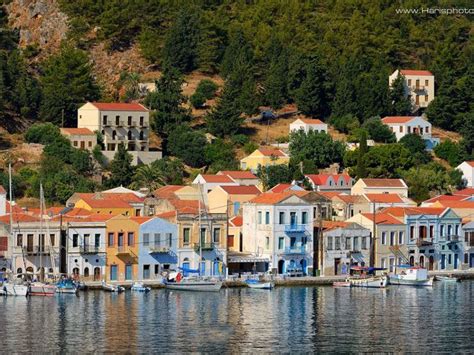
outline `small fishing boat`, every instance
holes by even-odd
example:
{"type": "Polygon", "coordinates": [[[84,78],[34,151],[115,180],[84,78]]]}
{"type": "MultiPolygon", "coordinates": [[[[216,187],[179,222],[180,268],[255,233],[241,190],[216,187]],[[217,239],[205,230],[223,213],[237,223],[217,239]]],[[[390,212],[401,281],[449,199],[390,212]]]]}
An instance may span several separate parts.
{"type": "Polygon", "coordinates": [[[27,296],[28,294],[29,289],[28,285],[24,285],[22,281],[16,281],[16,280],[11,282],[7,281],[3,283],[3,289],[6,295],[9,296],[27,296]]]}
{"type": "Polygon", "coordinates": [[[32,296],[53,296],[56,292],[56,286],[51,284],[47,284],[42,282],[32,282],[29,286],[29,295],[32,296]]]}
{"type": "Polygon", "coordinates": [[[149,287],[144,286],[144,284],[139,282],[136,282],[132,285],[131,290],[131,291],[138,292],[146,292],[144,293],[151,291],[151,288],[149,287]]]}
{"type": "Polygon", "coordinates": [[[351,283],[348,281],[336,281],[332,283],[333,287],[351,287],[351,283]]]}
{"type": "Polygon", "coordinates": [[[435,277],[436,281],[449,282],[460,282],[460,279],[457,278],[452,276],[442,276],[438,275],[435,277]]]}
{"type": "Polygon", "coordinates": [[[245,281],[245,282],[248,287],[254,289],[261,289],[270,290],[274,288],[275,286],[273,282],[267,282],[254,279],[249,279],[245,281]]]}
{"type": "Polygon", "coordinates": [[[116,293],[120,293],[125,291],[125,288],[121,286],[116,285],[108,284],[104,282],[102,284],[102,288],[104,291],[116,293]]]}
{"type": "Polygon", "coordinates": [[[383,268],[368,267],[358,266],[352,266],[351,269],[351,276],[345,281],[350,283],[350,287],[378,288],[385,288],[388,284],[388,277],[384,275],[376,275],[376,272],[386,270],[383,268]]]}
{"type": "Polygon", "coordinates": [[[71,279],[61,279],[56,285],[57,287],[56,292],[62,294],[77,294],[78,290],[78,288],[74,281],[71,279]]]}
{"type": "Polygon", "coordinates": [[[424,268],[419,267],[415,267],[408,265],[399,265],[396,267],[404,269],[399,273],[389,275],[389,281],[391,285],[419,286],[425,287],[426,286],[431,287],[433,283],[434,278],[428,276],[428,270],[424,268]]]}
{"type": "Polygon", "coordinates": [[[215,292],[220,290],[222,286],[222,281],[207,280],[203,280],[197,277],[184,278],[180,272],[171,272],[168,276],[164,281],[164,284],[167,289],[189,291],[199,291],[203,292],[210,291],[215,292]]]}

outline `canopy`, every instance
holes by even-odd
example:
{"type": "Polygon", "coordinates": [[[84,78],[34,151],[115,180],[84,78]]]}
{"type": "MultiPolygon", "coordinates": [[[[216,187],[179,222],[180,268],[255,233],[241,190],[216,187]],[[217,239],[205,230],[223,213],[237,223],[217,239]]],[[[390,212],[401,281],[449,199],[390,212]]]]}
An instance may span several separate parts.
{"type": "Polygon", "coordinates": [[[228,256],[228,262],[231,263],[254,263],[265,262],[269,262],[271,261],[267,258],[260,257],[249,255],[243,256],[245,255],[234,255],[232,256],[228,256]]]}

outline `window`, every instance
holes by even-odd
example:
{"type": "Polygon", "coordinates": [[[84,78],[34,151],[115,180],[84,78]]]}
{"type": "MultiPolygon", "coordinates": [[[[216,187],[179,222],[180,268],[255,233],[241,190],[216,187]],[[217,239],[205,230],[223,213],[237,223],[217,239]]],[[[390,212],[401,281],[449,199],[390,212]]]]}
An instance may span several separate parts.
{"type": "Polygon", "coordinates": [[[399,132],[402,133],[403,133],[403,126],[399,126],[399,132]]]}
{"type": "Polygon", "coordinates": [[[459,234],[459,225],[457,225],[459,224],[455,225],[455,235],[458,236],[459,234]]]}
{"type": "Polygon", "coordinates": [[[232,247],[234,247],[234,235],[228,235],[227,240],[227,244],[229,248],[232,247]]]}
{"type": "Polygon", "coordinates": [[[115,118],[115,125],[118,126],[120,125],[120,116],[117,115],[115,118]]]}
{"type": "Polygon", "coordinates": [[[128,246],[133,246],[134,244],[134,234],[133,232],[129,232],[127,238],[128,236],[128,246]]]}
{"type": "Polygon", "coordinates": [[[155,233],[154,236],[154,246],[158,248],[159,247],[161,246],[161,234],[159,233],[155,233]]]}
{"type": "Polygon", "coordinates": [[[425,86],[428,86],[429,85],[429,81],[427,80],[425,80],[425,86]]]}
{"type": "Polygon", "coordinates": [[[201,243],[205,243],[206,241],[206,228],[201,228],[200,231],[200,241],[201,243]]]}
{"type": "Polygon", "coordinates": [[[73,246],[74,247],[78,247],[78,241],[79,235],[77,234],[73,234],[73,239],[72,237],[73,243],[72,247],[73,246]]]}
{"type": "Polygon", "coordinates": [[[414,226],[410,226],[410,239],[413,240],[415,236],[414,235],[414,230],[415,230],[414,226]]]}
{"type": "Polygon", "coordinates": [[[108,233],[108,246],[110,247],[114,245],[114,233],[108,233]]]}
{"type": "Polygon", "coordinates": [[[389,272],[393,272],[394,271],[395,263],[395,259],[393,258],[389,258],[389,272]]]}
{"type": "Polygon", "coordinates": [[[49,241],[51,246],[55,246],[55,234],[50,234],[50,239],[49,241]]]}
{"type": "Polygon", "coordinates": [[[132,132],[130,129],[127,133],[127,138],[128,140],[132,140],[133,136],[132,138],[132,132]]]}
{"type": "Polygon", "coordinates": [[[428,135],[429,131],[429,127],[425,127],[425,131],[428,135]]]}
{"type": "Polygon", "coordinates": [[[425,98],[425,102],[428,102],[428,95],[425,95],[424,98],[425,98]]]}
{"type": "Polygon", "coordinates": [[[334,238],[335,242],[335,250],[339,250],[341,249],[340,246],[340,237],[336,237],[334,238]]]}
{"type": "Polygon", "coordinates": [[[97,248],[101,247],[100,246],[100,234],[95,234],[94,239],[94,246],[97,248]]]}
{"type": "Polygon", "coordinates": [[[270,213],[271,212],[267,211],[265,213],[265,224],[268,224],[266,225],[270,224],[270,213]]]}
{"type": "Polygon", "coordinates": [[[292,225],[296,225],[297,223],[297,219],[296,212],[290,212],[290,224],[292,225]]]}
{"type": "Polygon", "coordinates": [[[88,147],[91,148],[92,146],[92,141],[88,141],[88,147]]]}
{"type": "Polygon", "coordinates": [[[84,246],[88,246],[90,245],[89,241],[90,237],[90,234],[84,234],[84,246]]]}
{"type": "Polygon", "coordinates": [[[107,115],[104,115],[103,118],[103,125],[107,125],[108,124],[107,119],[107,115]]]}
{"type": "Polygon", "coordinates": [[[332,250],[333,248],[333,238],[328,236],[327,239],[327,248],[325,249],[329,250],[332,250]]]}
{"type": "Polygon", "coordinates": [[[411,86],[411,79],[408,79],[408,86],[411,86]]]}
{"type": "Polygon", "coordinates": [[[429,236],[430,238],[434,238],[434,226],[430,225],[429,228],[429,236]]]}
{"type": "Polygon", "coordinates": [[[302,222],[300,223],[305,224],[309,223],[308,222],[308,213],[306,212],[302,212],[302,222]]]}
{"type": "Polygon", "coordinates": [[[173,236],[172,233],[168,233],[166,234],[167,242],[168,245],[167,246],[171,248],[172,244],[172,240],[173,236]]]}
{"type": "Polygon", "coordinates": [[[149,238],[149,233],[144,233],[143,236],[143,246],[149,246],[150,243],[149,238]]]}
{"type": "Polygon", "coordinates": [[[260,210],[258,213],[258,224],[262,224],[262,213],[260,210]]]}
{"type": "Polygon", "coordinates": [[[128,116],[128,126],[132,126],[132,116],[128,116]]]}
{"type": "Polygon", "coordinates": [[[353,250],[358,251],[359,251],[359,239],[358,237],[354,237],[353,244],[353,250]]]}
{"type": "Polygon", "coordinates": [[[399,231],[398,238],[398,243],[399,245],[403,245],[404,241],[404,233],[403,231],[399,231]]]}
{"type": "Polygon", "coordinates": [[[238,215],[239,214],[240,206],[240,202],[234,202],[233,209],[233,213],[234,215],[238,215]]]}
{"type": "Polygon", "coordinates": [[[441,225],[440,226],[440,236],[444,236],[444,224],[443,224],[441,225]]]}
{"type": "Polygon", "coordinates": [[[395,245],[396,241],[395,237],[395,233],[396,232],[392,231],[390,233],[390,246],[391,246],[395,245]]]}
{"type": "Polygon", "coordinates": [[[351,239],[350,237],[346,237],[345,240],[345,249],[347,250],[351,250],[351,239]]]}
{"type": "Polygon", "coordinates": [[[367,248],[367,237],[362,237],[361,240],[361,249],[362,249],[366,250],[367,248]]]}
{"type": "Polygon", "coordinates": [[[268,237],[266,237],[265,248],[268,249],[269,249],[270,243],[270,238],[268,237]]]}
{"type": "Polygon", "coordinates": [[[140,116],[140,126],[144,126],[144,116],[140,116]]]}
{"type": "Polygon", "coordinates": [[[145,140],[144,135],[144,131],[140,131],[139,134],[139,140],[145,140]]]}
{"type": "Polygon", "coordinates": [[[23,236],[22,234],[18,234],[17,236],[16,243],[17,241],[16,245],[20,247],[24,246],[23,245],[23,236]]]}
{"type": "Polygon", "coordinates": [[[281,250],[283,250],[284,249],[285,239],[284,237],[279,237],[278,245],[278,249],[281,250]]]}
{"type": "Polygon", "coordinates": [[[73,141],[73,146],[76,147],[78,146],[78,142],[77,141],[73,141]]]}
{"type": "Polygon", "coordinates": [[[411,126],[407,126],[407,132],[410,133],[411,133],[411,126]]]}
{"type": "Polygon", "coordinates": [[[291,237],[290,240],[290,247],[293,248],[295,247],[296,243],[296,239],[295,237],[291,237]]]}
{"type": "Polygon", "coordinates": [[[280,225],[285,224],[285,212],[279,212],[279,223],[280,225]]]}
{"type": "Polygon", "coordinates": [[[452,262],[452,255],[450,254],[448,254],[448,264],[451,264],[452,262]]]}
{"type": "Polygon", "coordinates": [[[214,228],[213,233],[213,242],[215,243],[219,243],[220,235],[220,228],[214,228]]]}
{"type": "Polygon", "coordinates": [[[185,245],[189,245],[190,241],[190,228],[184,228],[183,231],[183,244],[185,245]]]}
{"type": "Polygon", "coordinates": [[[386,245],[386,232],[382,232],[381,235],[381,243],[382,245],[386,245]]]}

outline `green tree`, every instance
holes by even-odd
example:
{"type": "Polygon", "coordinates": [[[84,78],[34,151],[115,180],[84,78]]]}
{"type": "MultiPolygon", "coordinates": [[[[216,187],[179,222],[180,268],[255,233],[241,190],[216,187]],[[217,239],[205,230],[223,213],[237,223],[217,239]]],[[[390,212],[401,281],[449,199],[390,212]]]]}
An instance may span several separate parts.
{"type": "Polygon", "coordinates": [[[260,180],[262,182],[263,190],[266,191],[270,189],[276,185],[280,183],[290,183],[292,179],[292,174],[288,165],[282,164],[280,165],[273,165],[262,167],[260,164],[257,169],[257,176],[260,180]]]}
{"type": "Polygon", "coordinates": [[[29,127],[25,134],[25,140],[29,143],[39,143],[45,145],[51,142],[58,140],[61,136],[59,128],[51,123],[37,123],[29,127]]]}
{"type": "Polygon", "coordinates": [[[372,117],[365,121],[362,126],[368,133],[369,138],[377,142],[390,143],[396,142],[395,134],[391,131],[389,127],[382,123],[379,117],[372,117]]]}
{"type": "Polygon", "coordinates": [[[80,50],[65,46],[61,50],[58,54],[50,57],[43,66],[43,72],[40,80],[43,91],[43,98],[40,109],[40,116],[43,120],[51,122],[57,125],[61,124],[62,117],[64,114],[64,126],[76,126],[76,121],[77,109],[79,105],[87,101],[92,101],[100,98],[100,92],[93,77],[90,63],[86,53],[80,50]]]}
{"type": "Polygon", "coordinates": [[[398,77],[392,82],[391,87],[389,93],[389,99],[391,106],[391,111],[393,115],[398,115],[403,116],[411,114],[412,110],[412,105],[410,100],[405,91],[405,79],[402,75],[398,75],[398,77]]]}
{"type": "Polygon", "coordinates": [[[213,98],[218,88],[217,84],[211,80],[207,79],[202,79],[199,83],[194,93],[190,96],[190,101],[194,108],[198,108],[202,107],[207,100],[213,98]]]}
{"type": "Polygon", "coordinates": [[[367,177],[367,173],[366,162],[364,158],[366,153],[368,152],[367,139],[367,134],[365,130],[361,130],[361,136],[359,142],[359,147],[357,151],[358,155],[357,154],[357,159],[356,174],[357,178],[365,178],[367,177]]]}
{"type": "Polygon", "coordinates": [[[199,29],[199,18],[197,13],[197,9],[185,6],[177,14],[176,19],[167,33],[164,44],[162,57],[164,65],[173,67],[184,73],[190,72],[197,67],[197,44],[199,41],[200,30],[199,29]]]}
{"type": "Polygon", "coordinates": [[[416,165],[428,163],[431,159],[430,154],[426,150],[426,146],[425,142],[420,135],[414,134],[408,134],[400,139],[399,143],[406,147],[412,154],[412,158],[414,159],[416,165]]]}
{"type": "Polygon", "coordinates": [[[209,170],[211,173],[215,173],[221,170],[233,170],[238,169],[238,163],[236,159],[235,152],[231,143],[227,143],[220,139],[215,139],[212,143],[207,145],[205,149],[205,156],[207,161],[209,165],[209,170]]]}
{"type": "Polygon", "coordinates": [[[179,158],[186,164],[192,167],[201,167],[206,164],[205,153],[205,148],[207,143],[206,138],[203,132],[192,130],[189,126],[181,125],[171,132],[169,136],[168,150],[170,154],[179,158]]]}
{"type": "Polygon", "coordinates": [[[287,51],[276,37],[271,38],[268,53],[268,60],[267,69],[265,75],[265,80],[263,84],[264,88],[264,99],[267,104],[274,109],[279,109],[282,105],[286,103],[288,96],[287,90],[288,84],[287,80],[288,64],[288,55],[287,51]]]}
{"type": "Polygon", "coordinates": [[[163,180],[164,184],[177,185],[183,185],[184,181],[185,169],[183,162],[179,159],[166,157],[164,159],[157,160],[152,163],[153,167],[158,171],[163,180]]]}
{"type": "Polygon", "coordinates": [[[108,180],[106,180],[105,185],[110,188],[121,186],[128,187],[132,183],[134,174],[134,169],[132,165],[131,165],[133,158],[127,151],[125,146],[123,143],[119,143],[117,153],[116,151],[114,158],[111,162],[109,168],[111,174],[108,180]]]}
{"type": "Polygon", "coordinates": [[[414,165],[411,152],[401,144],[389,144],[372,147],[370,148],[363,158],[368,172],[367,177],[376,178],[399,178],[402,172],[409,169],[414,165]]]}
{"type": "Polygon", "coordinates": [[[142,165],[136,168],[133,178],[133,182],[129,185],[134,189],[138,190],[144,188],[148,191],[149,195],[150,194],[159,187],[165,184],[164,181],[164,176],[162,175],[162,171],[157,168],[156,165],[151,164],[149,165],[142,165]]]}
{"type": "Polygon", "coordinates": [[[453,167],[457,166],[465,159],[465,154],[461,145],[452,141],[448,139],[441,143],[434,148],[434,152],[437,157],[446,160],[453,167]]]}

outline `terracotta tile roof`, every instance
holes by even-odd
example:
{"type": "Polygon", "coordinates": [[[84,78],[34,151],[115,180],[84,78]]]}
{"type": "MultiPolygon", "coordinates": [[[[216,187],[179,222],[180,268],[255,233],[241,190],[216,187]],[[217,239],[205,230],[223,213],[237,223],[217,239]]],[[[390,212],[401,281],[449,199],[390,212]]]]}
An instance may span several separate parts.
{"type": "Polygon", "coordinates": [[[474,167],[474,161],[465,161],[466,163],[472,167],[474,167]]]}
{"type": "Polygon", "coordinates": [[[132,216],[134,217],[130,217],[130,219],[139,224],[142,224],[151,220],[154,217],[144,216],[132,216]]]}
{"type": "Polygon", "coordinates": [[[236,182],[229,177],[230,176],[224,175],[215,175],[203,174],[201,175],[205,182],[210,183],[234,183],[236,182]]]}
{"type": "Polygon", "coordinates": [[[337,191],[322,191],[317,193],[324,196],[330,199],[332,199],[334,197],[341,195],[341,192],[337,191]]]}
{"type": "Polygon", "coordinates": [[[402,217],[406,215],[438,215],[438,216],[442,214],[446,211],[447,207],[389,207],[382,210],[383,213],[386,213],[396,217],[402,217]]]}
{"type": "Polygon", "coordinates": [[[333,176],[334,181],[337,183],[341,177],[343,178],[346,183],[348,183],[351,181],[351,177],[347,174],[309,174],[304,176],[308,178],[308,179],[312,181],[315,185],[327,185],[328,179],[333,176]]]}
{"type": "Polygon", "coordinates": [[[436,205],[440,205],[444,207],[456,208],[467,209],[473,209],[474,212],[474,201],[439,201],[436,204],[436,205]]]}
{"type": "Polygon", "coordinates": [[[340,194],[336,197],[347,203],[356,203],[360,198],[360,196],[354,195],[350,195],[340,194]]]}
{"type": "Polygon", "coordinates": [[[361,180],[365,183],[366,187],[400,187],[405,188],[406,186],[402,179],[390,179],[370,178],[365,178],[361,180]]]}
{"type": "MultiPolygon", "coordinates": [[[[22,213],[24,212],[22,208],[16,204],[14,204],[13,207],[13,213],[22,213]]],[[[6,213],[9,214],[11,210],[10,207],[10,203],[8,200],[6,203],[6,213]]]]}
{"type": "Polygon", "coordinates": [[[241,227],[243,224],[243,217],[241,216],[236,216],[230,219],[230,223],[235,227],[241,227]]]}
{"type": "MultiPolygon", "coordinates": [[[[347,227],[350,223],[342,221],[329,221],[323,220],[322,223],[323,230],[330,230],[338,228],[342,228],[347,227]]],[[[319,224],[319,222],[315,221],[313,225],[318,226],[319,224]]]]}
{"type": "Polygon", "coordinates": [[[458,195],[469,196],[474,195],[474,188],[467,188],[460,190],[453,193],[453,195],[458,195]]]}
{"type": "Polygon", "coordinates": [[[375,203],[402,203],[405,201],[397,194],[366,194],[364,195],[370,202],[375,203]]]}
{"type": "Polygon", "coordinates": [[[468,197],[464,196],[465,195],[439,195],[422,202],[425,203],[432,203],[440,201],[460,201],[468,197]]]}
{"type": "Polygon", "coordinates": [[[219,175],[226,175],[233,179],[258,179],[258,177],[254,175],[251,171],[241,171],[235,170],[237,171],[221,171],[216,174],[219,175]]]}
{"type": "MultiPolygon", "coordinates": [[[[198,213],[199,209],[199,201],[197,200],[185,200],[173,199],[169,199],[169,201],[179,213],[198,213]]],[[[201,210],[205,207],[203,203],[201,203],[201,210]]]]}
{"type": "MultiPolygon", "coordinates": [[[[36,216],[29,215],[24,213],[13,213],[12,219],[13,223],[24,222],[39,222],[40,218],[36,216]]],[[[6,215],[0,216],[0,222],[6,224],[10,224],[10,214],[6,215]]]]}
{"type": "Polygon", "coordinates": [[[247,185],[249,186],[220,186],[220,188],[229,194],[234,195],[257,195],[261,193],[261,192],[256,186],[252,185],[247,185]]]}
{"type": "Polygon", "coordinates": [[[131,207],[130,203],[123,200],[117,199],[95,199],[90,197],[86,197],[81,199],[92,208],[129,208],[131,207]]]}
{"type": "Polygon", "coordinates": [[[403,69],[399,72],[403,75],[409,75],[426,76],[433,76],[433,75],[430,71],[426,70],[411,70],[403,69]]]}
{"type": "Polygon", "coordinates": [[[397,124],[406,123],[414,119],[416,117],[414,116],[387,116],[382,119],[382,122],[385,124],[397,124]]]}
{"type": "Polygon", "coordinates": [[[285,192],[276,193],[274,192],[269,192],[263,193],[249,201],[250,203],[263,204],[276,204],[280,202],[293,195],[295,195],[301,197],[309,193],[308,191],[287,191],[285,192]]]}
{"type": "Polygon", "coordinates": [[[318,119],[313,119],[303,118],[298,119],[307,124],[311,124],[318,125],[325,124],[324,122],[318,119]]]}
{"type": "Polygon", "coordinates": [[[164,212],[156,215],[155,217],[166,219],[176,217],[177,211],[167,211],[169,212],[164,212]]]}
{"type": "Polygon", "coordinates": [[[74,208],[72,209],[64,214],[64,215],[69,216],[85,216],[92,215],[92,212],[89,211],[85,209],[81,208],[74,208]]]}
{"type": "Polygon", "coordinates": [[[260,149],[257,149],[262,155],[271,157],[269,156],[283,157],[287,156],[282,150],[278,149],[262,148],[258,148],[260,149]]]}
{"type": "Polygon", "coordinates": [[[132,193],[102,193],[78,193],[77,196],[85,202],[92,208],[127,208],[131,207],[130,203],[139,203],[144,201],[145,198],[139,197],[132,193]]]}
{"type": "Polygon", "coordinates": [[[55,217],[51,220],[58,221],[62,220],[63,223],[67,222],[70,223],[82,223],[105,222],[110,219],[116,216],[116,214],[90,214],[92,215],[84,216],[79,216],[81,215],[74,216],[64,215],[63,214],[62,219],[60,215],[55,217]]]}
{"type": "Polygon", "coordinates": [[[268,192],[279,193],[284,192],[289,190],[292,186],[291,184],[280,183],[271,188],[268,192]]]}
{"type": "Polygon", "coordinates": [[[6,194],[6,191],[4,187],[2,186],[4,185],[0,185],[0,194],[6,194]]]}
{"type": "Polygon", "coordinates": [[[92,106],[93,105],[100,110],[105,111],[148,111],[148,109],[142,105],[137,103],[107,103],[91,102],[92,106]]]}
{"type": "Polygon", "coordinates": [[[95,133],[90,130],[87,128],[61,128],[61,133],[65,134],[74,135],[90,135],[95,136],[95,133]]]}
{"type": "MultiPolygon", "coordinates": [[[[376,213],[375,218],[375,220],[376,224],[389,225],[398,225],[403,224],[401,221],[395,218],[391,215],[387,213],[376,213]]],[[[362,213],[363,216],[373,222],[373,214],[371,213],[362,213]]]]}
{"type": "Polygon", "coordinates": [[[175,192],[184,187],[180,185],[166,185],[155,190],[153,194],[155,197],[164,198],[162,199],[172,198],[176,198],[175,192]]]}

